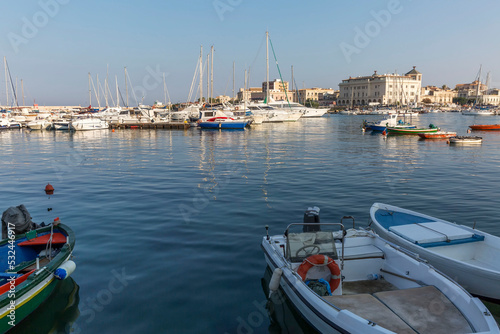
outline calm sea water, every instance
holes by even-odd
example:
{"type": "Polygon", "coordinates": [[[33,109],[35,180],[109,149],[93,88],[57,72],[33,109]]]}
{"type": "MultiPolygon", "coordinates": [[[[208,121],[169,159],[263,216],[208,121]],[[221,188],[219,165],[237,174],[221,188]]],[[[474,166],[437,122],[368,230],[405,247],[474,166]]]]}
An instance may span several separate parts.
{"type": "MultiPolygon", "coordinates": [[[[475,222],[478,229],[500,236],[498,217],[500,213],[500,132],[479,133],[484,139],[483,145],[462,147],[448,145],[445,141],[424,141],[412,136],[384,137],[361,132],[362,119],[374,120],[381,117],[329,115],[319,119],[305,119],[290,124],[265,124],[245,131],[159,130],[123,130],[67,133],[63,132],[0,131],[2,152],[0,162],[1,201],[4,210],[10,206],[25,204],[36,222],[50,222],[56,216],[74,229],[77,239],[74,255],[77,268],[70,281],[29,321],[19,325],[15,332],[29,332],[30,328],[55,333],[233,333],[301,332],[295,326],[301,319],[292,319],[293,313],[285,313],[287,327],[272,324],[265,308],[266,301],[261,282],[266,266],[260,244],[267,224],[272,234],[282,234],[287,224],[300,221],[308,206],[320,206],[322,222],[338,222],[343,215],[353,215],[360,226],[369,224],[369,208],[375,202],[385,202],[470,226],[475,222]],[[54,195],[47,197],[42,189],[50,182],[55,188],[54,195]]],[[[425,114],[412,121],[425,127],[432,123],[443,129],[465,135],[467,126],[476,123],[500,123],[500,117],[492,116],[479,119],[454,113],[425,114]]]]}

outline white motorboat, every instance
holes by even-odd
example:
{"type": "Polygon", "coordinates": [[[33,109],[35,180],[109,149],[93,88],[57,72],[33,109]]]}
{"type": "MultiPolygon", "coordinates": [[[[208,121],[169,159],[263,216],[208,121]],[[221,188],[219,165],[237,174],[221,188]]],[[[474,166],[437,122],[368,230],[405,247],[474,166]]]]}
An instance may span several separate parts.
{"type": "Polygon", "coordinates": [[[428,264],[417,255],[386,241],[371,231],[360,229],[345,229],[343,220],[351,218],[354,227],[354,217],[342,217],[340,224],[329,224],[319,223],[319,208],[310,208],[306,213],[303,224],[290,224],[283,234],[264,236],[261,244],[268,265],[274,273],[269,284],[270,296],[280,288],[301,316],[320,333],[446,333],[500,333],[493,316],[479,299],[472,296],[455,282],[428,264]],[[341,231],[331,232],[325,228],[336,226],[341,231]],[[293,231],[301,227],[299,232],[293,231]]]}
{"type": "Polygon", "coordinates": [[[70,121],[64,120],[57,120],[52,123],[52,128],[55,130],[67,131],[70,130],[70,121]]]}
{"type": "Polygon", "coordinates": [[[481,108],[472,108],[462,111],[462,115],[469,116],[488,116],[495,115],[495,111],[493,109],[481,108]]]}
{"type": "Polygon", "coordinates": [[[326,113],[328,109],[323,109],[307,107],[301,104],[296,102],[276,101],[270,101],[269,104],[271,106],[294,112],[299,112],[302,114],[301,118],[305,118],[322,117],[326,113]]]}
{"type": "Polygon", "coordinates": [[[90,117],[92,118],[88,118],[78,119],[70,122],[70,126],[69,124],[71,130],[80,131],[97,130],[108,129],[109,127],[109,123],[98,118],[96,118],[90,117]]]}
{"type": "Polygon", "coordinates": [[[449,142],[450,144],[463,145],[473,144],[473,145],[482,143],[482,137],[474,136],[454,136],[456,137],[451,137],[449,138],[449,142]]]}
{"type": "Polygon", "coordinates": [[[380,203],[374,203],[370,211],[373,229],[382,237],[418,254],[435,267],[454,279],[472,294],[496,300],[500,300],[500,251],[500,238],[472,228],[394,206],[380,203]]]}
{"type": "Polygon", "coordinates": [[[45,130],[49,129],[52,125],[52,122],[51,122],[46,119],[36,119],[31,121],[30,121],[25,125],[29,128],[33,130],[45,130]]]}
{"type": "Polygon", "coordinates": [[[287,110],[270,106],[264,103],[252,103],[246,106],[252,115],[261,116],[263,117],[263,123],[286,122],[293,122],[297,121],[302,117],[302,113],[297,111],[287,111],[287,110]]]}

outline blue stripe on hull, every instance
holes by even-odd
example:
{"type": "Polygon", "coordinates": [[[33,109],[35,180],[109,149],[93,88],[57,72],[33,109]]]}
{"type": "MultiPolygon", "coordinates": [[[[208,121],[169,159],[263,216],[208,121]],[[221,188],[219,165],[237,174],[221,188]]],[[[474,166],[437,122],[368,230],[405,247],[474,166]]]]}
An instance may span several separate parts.
{"type": "Polygon", "coordinates": [[[228,123],[210,122],[201,122],[198,126],[202,128],[215,129],[244,129],[247,124],[247,122],[228,123]]]}

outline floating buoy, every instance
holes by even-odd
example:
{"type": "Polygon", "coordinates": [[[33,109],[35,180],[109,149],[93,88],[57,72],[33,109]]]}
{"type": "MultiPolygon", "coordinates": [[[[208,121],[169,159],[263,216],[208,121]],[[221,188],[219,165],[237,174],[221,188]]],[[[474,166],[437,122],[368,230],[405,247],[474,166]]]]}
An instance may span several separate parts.
{"type": "Polygon", "coordinates": [[[112,129],[112,132],[115,132],[115,129],[112,129]]]}
{"type": "Polygon", "coordinates": [[[54,275],[57,279],[62,280],[63,280],[70,276],[74,271],[76,269],[76,265],[74,261],[68,260],[55,270],[54,275]]]}
{"type": "Polygon", "coordinates": [[[50,183],[45,187],[45,191],[47,195],[52,195],[54,192],[54,188],[50,183]]]}
{"type": "Polygon", "coordinates": [[[269,285],[269,297],[276,291],[277,291],[280,285],[280,281],[282,274],[282,269],[278,268],[276,268],[273,272],[273,274],[270,280],[269,285]]]}

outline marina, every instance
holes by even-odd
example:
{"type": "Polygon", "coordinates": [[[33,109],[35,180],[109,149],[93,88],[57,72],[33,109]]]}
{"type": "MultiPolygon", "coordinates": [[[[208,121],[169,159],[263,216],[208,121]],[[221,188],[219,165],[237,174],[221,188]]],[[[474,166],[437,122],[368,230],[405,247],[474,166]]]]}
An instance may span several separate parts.
{"type": "MultiPolygon", "coordinates": [[[[381,116],[327,114],[323,117],[300,119],[296,122],[266,123],[239,131],[187,129],[143,129],[136,131],[125,129],[85,131],[47,131],[9,130],[0,132],[4,158],[0,163],[0,174],[3,181],[2,201],[5,207],[26,204],[35,222],[50,222],[55,215],[75,232],[77,242],[73,254],[77,268],[60,291],[47,300],[52,309],[66,309],[55,316],[45,307],[14,328],[12,333],[24,333],[34,326],[86,332],[112,332],[118,330],[140,332],[160,332],[165,328],[178,332],[269,332],[276,329],[296,333],[311,333],[311,326],[291,308],[271,296],[273,313],[267,314],[268,283],[260,283],[268,269],[260,246],[267,224],[272,234],[281,234],[289,223],[301,223],[305,208],[314,205],[321,208],[321,221],[338,223],[343,215],[356,216],[356,228],[369,226],[370,208],[375,202],[388,203],[466,225],[496,236],[500,235],[496,216],[500,185],[496,173],[498,168],[500,137],[496,131],[484,132],[482,145],[454,146],[442,141],[419,140],[418,136],[384,136],[380,133],[361,132],[362,120],[377,121],[381,116]],[[48,181],[56,190],[49,198],[42,191],[48,181]],[[196,292],[185,297],[187,282],[195,282],[196,292]],[[136,308],[155,299],[155,308],[136,308]],[[444,196],[429,192],[429,188],[440,189],[444,196]]],[[[464,136],[473,118],[456,113],[427,113],[413,123],[419,128],[432,124],[464,136]]],[[[497,305],[482,301],[497,320],[500,315],[497,305]]]]}

